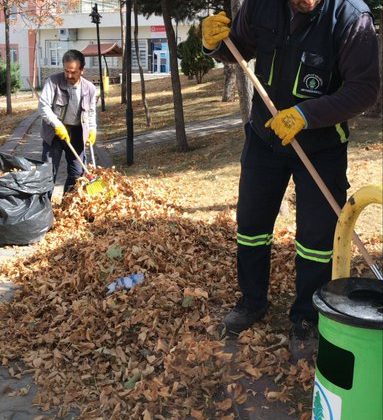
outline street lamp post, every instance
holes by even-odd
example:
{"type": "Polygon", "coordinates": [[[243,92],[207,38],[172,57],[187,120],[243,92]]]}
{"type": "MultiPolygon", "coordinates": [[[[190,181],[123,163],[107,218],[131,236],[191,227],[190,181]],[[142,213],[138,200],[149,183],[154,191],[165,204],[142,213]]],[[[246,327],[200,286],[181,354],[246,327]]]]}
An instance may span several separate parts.
{"type": "Polygon", "coordinates": [[[132,0],[126,0],[126,29],[125,42],[126,86],[126,124],[127,130],[126,149],[127,165],[132,165],[134,160],[133,155],[133,119],[132,96],[132,71],[131,48],[131,20],[132,0]]]}
{"type": "Polygon", "coordinates": [[[102,16],[98,13],[98,6],[96,2],[95,4],[90,15],[89,15],[92,19],[92,23],[96,24],[97,39],[98,51],[99,72],[100,82],[100,88],[101,106],[101,110],[105,112],[105,100],[104,91],[103,78],[102,71],[101,56],[100,37],[99,28],[100,20],[102,16]]]}

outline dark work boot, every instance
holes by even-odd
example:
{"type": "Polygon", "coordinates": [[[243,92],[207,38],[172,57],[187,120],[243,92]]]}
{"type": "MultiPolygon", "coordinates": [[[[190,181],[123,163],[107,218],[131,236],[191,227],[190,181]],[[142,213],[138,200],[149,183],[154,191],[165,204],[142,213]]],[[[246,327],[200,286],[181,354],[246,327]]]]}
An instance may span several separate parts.
{"type": "Polygon", "coordinates": [[[311,322],[304,320],[294,324],[290,330],[289,337],[289,347],[291,354],[293,362],[296,362],[300,359],[305,359],[309,362],[313,362],[313,357],[317,354],[318,340],[318,333],[317,326],[311,322]]]}
{"type": "Polygon", "coordinates": [[[242,298],[231,311],[225,316],[223,320],[224,328],[223,334],[226,335],[240,334],[243,331],[249,328],[257,321],[261,320],[267,312],[267,306],[259,309],[253,310],[248,307],[244,305],[242,298]]]}

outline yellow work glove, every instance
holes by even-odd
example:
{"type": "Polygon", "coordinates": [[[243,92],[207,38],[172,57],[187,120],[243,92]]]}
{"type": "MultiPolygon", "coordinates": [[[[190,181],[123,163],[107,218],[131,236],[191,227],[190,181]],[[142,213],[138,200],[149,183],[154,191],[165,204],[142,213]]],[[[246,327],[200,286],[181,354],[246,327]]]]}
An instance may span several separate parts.
{"type": "Polygon", "coordinates": [[[60,138],[60,139],[69,143],[70,142],[70,138],[66,127],[62,124],[59,125],[55,127],[55,132],[56,136],[60,138]]]}
{"type": "Polygon", "coordinates": [[[288,145],[301,130],[306,127],[306,122],[304,118],[296,108],[292,107],[281,111],[277,113],[274,117],[268,120],[265,125],[266,128],[270,127],[275,133],[282,141],[282,145],[284,146],[288,145]]]}
{"type": "Polygon", "coordinates": [[[93,146],[95,144],[96,140],[96,130],[92,129],[89,132],[88,138],[87,141],[89,144],[93,146]]]}
{"type": "Polygon", "coordinates": [[[219,42],[228,37],[230,30],[229,23],[231,22],[224,11],[223,11],[218,14],[206,17],[202,22],[202,39],[203,45],[206,49],[210,50],[214,50],[219,44],[219,42]]]}

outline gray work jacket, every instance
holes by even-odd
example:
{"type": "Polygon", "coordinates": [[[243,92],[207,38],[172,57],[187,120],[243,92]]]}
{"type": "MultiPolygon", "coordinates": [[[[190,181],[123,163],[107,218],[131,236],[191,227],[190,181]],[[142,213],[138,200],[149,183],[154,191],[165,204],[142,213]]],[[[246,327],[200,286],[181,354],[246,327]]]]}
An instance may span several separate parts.
{"type": "MultiPolygon", "coordinates": [[[[39,102],[39,111],[42,118],[41,137],[46,143],[51,144],[55,134],[55,128],[58,124],[63,123],[69,102],[69,97],[68,88],[64,73],[62,72],[50,76],[44,86],[39,102]],[[43,112],[44,108],[48,107],[54,112],[43,112]]],[[[96,104],[96,88],[91,82],[81,77],[80,81],[81,87],[80,114],[80,119],[83,132],[84,145],[89,135],[89,129],[96,129],[96,112],[95,108],[96,104]]]]}

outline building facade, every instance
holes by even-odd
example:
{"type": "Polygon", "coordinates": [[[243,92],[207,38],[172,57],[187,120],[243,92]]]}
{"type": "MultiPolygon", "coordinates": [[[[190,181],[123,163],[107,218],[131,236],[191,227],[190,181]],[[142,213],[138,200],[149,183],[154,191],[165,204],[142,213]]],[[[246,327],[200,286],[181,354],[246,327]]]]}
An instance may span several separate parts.
{"type": "MultiPolygon", "coordinates": [[[[33,63],[35,51],[37,47],[35,41],[37,32],[27,27],[18,14],[16,9],[11,10],[9,30],[10,44],[10,55],[12,63],[18,63],[20,67],[20,74],[22,82],[22,88],[29,89],[33,76],[33,63]]],[[[4,62],[6,61],[5,30],[5,20],[3,10],[0,10],[0,60],[4,62]]]]}
{"type": "MultiPolygon", "coordinates": [[[[92,22],[90,14],[95,3],[85,0],[81,0],[75,10],[71,10],[61,14],[62,23],[60,26],[46,25],[34,30],[27,27],[21,18],[16,16],[10,30],[10,35],[12,59],[20,64],[20,71],[23,89],[29,89],[33,78],[34,56],[36,49],[36,59],[35,70],[38,86],[42,85],[47,76],[62,70],[62,55],[69,49],[77,49],[81,51],[90,44],[97,44],[96,25],[92,22]]],[[[170,72],[169,55],[164,24],[161,16],[153,16],[148,19],[140,15],[138,19],[138,38],[140,62],[145,72],[166,73],[170,72]]],[[[99,12],[101,16],[100,29],[100,43],[116,43],[121,47],[121,20],[119,8],[119,0],[102,0],[97,3],[99,12]]],[[[122,70],[122,57],[108,57],[102,60],[103,69],[106,61],[110,77],[117,80],[122,70]]],[[[99,76],[98,57],[87,57],[85,77],[95,80],[99,76]]],[[[178,43],[186,39],[190,24],[173,24],[178,43]]],[[[132,30],[132,71],[138,71],[137,62],[133,39],[134,33],[134,20],[132,12],[131,20],[132,30]]],[[[4,15],[0,23],[0,55],[5,61],[4,26],[4,15]]]]}

